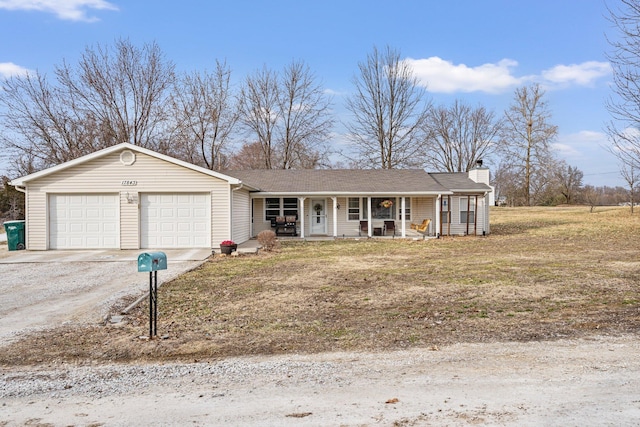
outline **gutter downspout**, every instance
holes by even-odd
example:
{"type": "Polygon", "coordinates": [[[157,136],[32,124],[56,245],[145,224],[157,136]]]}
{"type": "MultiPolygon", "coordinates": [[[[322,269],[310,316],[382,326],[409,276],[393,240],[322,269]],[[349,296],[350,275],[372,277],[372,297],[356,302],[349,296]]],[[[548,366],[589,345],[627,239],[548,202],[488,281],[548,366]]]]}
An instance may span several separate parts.
{"type": "MultiPolygon", "coordinates": [[[[28,214],[27,216],[28,208],[28,199],[27,195],[26,186],[13,185],[16,190],[25,194],[25,213],[24,211],[25,217],[25,244],[28,249],[27,241],[28,243],[28,235],[29,229],[27,221],[28,221],[28,214]]],[[[47,229],[47,236],[49,232],[47,229]]],[[[9,184],[11,185],[10,181],[9,184]]],[[[48,224],[48,219],[47,222],[48,224]]]]}

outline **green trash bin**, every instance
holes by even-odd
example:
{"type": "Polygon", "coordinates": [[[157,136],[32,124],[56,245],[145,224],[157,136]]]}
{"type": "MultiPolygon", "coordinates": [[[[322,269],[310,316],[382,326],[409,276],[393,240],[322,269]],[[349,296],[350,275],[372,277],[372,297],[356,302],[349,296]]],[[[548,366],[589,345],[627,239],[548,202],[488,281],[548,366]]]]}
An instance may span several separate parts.
{"type": "Polygon", "coordinates": [[[7,235],[8,249],[9,251],[22,250],[26,248],[25,241],[25,220],[17,220],[15,221],[10,221],[4,222],[4,227],[7,235]]]}

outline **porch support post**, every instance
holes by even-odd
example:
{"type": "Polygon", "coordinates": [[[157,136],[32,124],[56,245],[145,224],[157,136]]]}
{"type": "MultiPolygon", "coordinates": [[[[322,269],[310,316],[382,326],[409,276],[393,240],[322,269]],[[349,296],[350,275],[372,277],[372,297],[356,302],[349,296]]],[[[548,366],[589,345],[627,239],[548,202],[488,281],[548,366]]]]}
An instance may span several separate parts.
{"type": "Polygon", "coordinates": [[[447,236],[451,236],[451,230],[452,212],[451,197],[449,194],[447,197],[447,207],[448,205],[447,214],[447,219],[448,217],[447,224],[447,236]]]}
{"type": "Polygon", "coordinates": [[[406,222],[405,224],[406,218],[406,199],[403,195],[401,198],[401,213],[400,217],[401,221],[401,237],[404,238],[406,237],[406,222]]]}
{"type": "Polygon", "coordinates": [[[467,209],[466,228],[466,235],[469,235],[469,226],[470,224],[469,219],[471,207],[470,203],[471,199],[471,197],[469,194],[467,197],[467,209]]]}
{"type": "Polygon", "coordinates": [[[478,208],[478,197],[479,196],[475,195],[474,208],[474,235],[477,235],[477,226],[478,208]]]}
{"type": "Polygon", "coordinates": [[[331,197],[333,204],[333,237],[336,238],[337,236],[337,230],[338,216],[337,201],[337,197],[331,197]]]}
{"type": "Polygon", "coordinates": [[[442,196],[443,195],[439,194],[436,199],[435,206],[435,214],[434,229],[436,237],[440,237],[441,231],[441,206],[442,196]]]}
{"type": "Polygon", "coordinates": [[[299,204],[301,213],[299,217],[300,217],[300,236],[303,240],[305,237],[305,221],[306,213],[304,207],[305,197],[298,197],[299,204]]]}
{"type": "Polygon", "coordinates": [[[368,209],[367,207],[368,217],[368,229],[367,234],[370,239],[372,236],[372,220],[371,201],[371,196],[367,197],[367,203],[368,209]]]}

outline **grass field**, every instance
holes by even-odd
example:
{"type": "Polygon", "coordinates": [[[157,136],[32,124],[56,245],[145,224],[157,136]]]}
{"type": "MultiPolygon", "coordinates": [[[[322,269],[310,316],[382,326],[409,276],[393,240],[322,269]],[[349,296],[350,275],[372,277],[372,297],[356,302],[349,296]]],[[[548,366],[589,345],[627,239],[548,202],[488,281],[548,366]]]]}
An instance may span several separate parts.
{"type": "Polygon", "coordinates": [[[316,242],[286,241],[277,252],[237,257],[214,257],[200,268],[164,285],[159,293],[159,339],[148,341],[139,339],[148,333],[148,306],[142,305],[132,312],[124,326],[98,325],[67,327],[32,336],[0,350],[0,359],[6,364],[25,364],[57,361],[92,362],[151,360],[198,360],[239,355],[348,350],[370,351],[414,347],[433,348],[447,343],[546,340],[587,335],[637,332],[640,325],[640,215],[631,216],[628,209],[599,207],[591,214],[588,207],[557,207],[553,208],[496,208],[492,210],[492,234],[486,237],[459,237],[425,240],[343,240],[316,242]]]}

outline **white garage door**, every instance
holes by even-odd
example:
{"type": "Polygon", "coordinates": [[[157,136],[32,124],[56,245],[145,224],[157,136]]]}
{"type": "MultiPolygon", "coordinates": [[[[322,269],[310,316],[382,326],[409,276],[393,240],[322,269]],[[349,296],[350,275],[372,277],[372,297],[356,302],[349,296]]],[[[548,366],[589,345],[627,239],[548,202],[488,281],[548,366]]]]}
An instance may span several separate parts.
{"type": "Polygon", "coordinates": [[[119,228],[118,223],[119,199],[117,194],[50,194],[49,199],[49,249],[80,249],[119,248],[119,228]]]}
{"type": "Polygon", "coordinates": [[[210,194],[181,194],[142,194],[140,198],[141,210],[140,229],[141,248],[211,248],[211,235],[210,194]]]}

